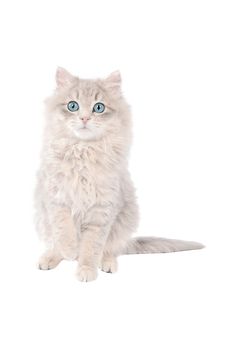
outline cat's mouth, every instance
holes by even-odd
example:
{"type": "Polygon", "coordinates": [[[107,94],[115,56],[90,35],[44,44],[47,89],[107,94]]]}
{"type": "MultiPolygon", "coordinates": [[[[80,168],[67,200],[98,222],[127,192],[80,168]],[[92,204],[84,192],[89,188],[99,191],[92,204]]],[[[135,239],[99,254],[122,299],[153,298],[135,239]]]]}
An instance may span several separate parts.
{"type": "Polygon", "coordinates": [[[83,125],[83,126],[78,129],[80,130],[91,130],[85,125],[83,125]]]}
{"type": "Polygon", "coordinates": [[[102,134],[102,130],[98,128],[98,129],[96,128],[92,125],[79,125],[74,128],[73,130],[75,135],[79,138],[85,140],[90,140],[97,139],[101,138],[102,134]]]}
{"type": "Polygon", "coordinates": [[[86,125],[85,125],[78,127],[79,128],[75,131],[77,132],[84,133],[88,134],[86,133],[92,133],[92,132],[91,128],[86,125]]]}

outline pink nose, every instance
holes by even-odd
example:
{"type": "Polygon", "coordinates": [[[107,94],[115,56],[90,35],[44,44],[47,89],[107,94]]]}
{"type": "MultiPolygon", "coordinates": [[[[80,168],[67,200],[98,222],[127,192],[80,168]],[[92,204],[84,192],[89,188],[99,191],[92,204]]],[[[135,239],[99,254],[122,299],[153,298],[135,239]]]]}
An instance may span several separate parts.
{"type": "Polygon", "coordinates": [[[91,118],[86,116],[84,117],[80,117],[81,121],[82,119],[83,124],[84,124],[88,123],[86,122],[91,118]]]}

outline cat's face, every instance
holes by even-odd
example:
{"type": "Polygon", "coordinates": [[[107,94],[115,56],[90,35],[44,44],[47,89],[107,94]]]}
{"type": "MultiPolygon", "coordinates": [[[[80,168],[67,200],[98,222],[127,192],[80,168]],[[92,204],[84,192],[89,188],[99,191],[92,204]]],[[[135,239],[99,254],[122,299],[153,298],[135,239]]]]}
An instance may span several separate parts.
{"type": "Polygon", "coordinates": [[[122,104],[122,99],[120,86],[121,81],[119,72],[112,73],[108,78],[100,80],[86,80],[75,77],[62,68],[58,68],[56,75],[57,87],[55,94],[48,102],[50,111],[52,111],[55,122],[62,129],[81,140],[88,140],[99,139],[105,134],[116,128],[120,128],[121,124],[119,113],[120,108],[122,104]]]}

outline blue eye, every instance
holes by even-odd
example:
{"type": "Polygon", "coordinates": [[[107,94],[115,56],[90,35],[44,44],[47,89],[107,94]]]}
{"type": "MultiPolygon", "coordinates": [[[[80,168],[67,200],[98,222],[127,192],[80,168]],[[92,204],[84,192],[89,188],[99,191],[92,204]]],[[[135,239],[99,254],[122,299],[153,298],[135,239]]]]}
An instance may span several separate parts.
{"type": "Polygon", "coordinates": [[[105,105],[102,103],[99,102],[95,104],[93,108],[93,111],[97,113],[101,113],[104,112],[105,108],[105,105]]]}
{"type": "Polygon", "coordinates": [[[75,101],[70,101],[67,105],[67,107],[69,111],[74,112],[78,110],[79,108],[79,104],[75,101]]]}

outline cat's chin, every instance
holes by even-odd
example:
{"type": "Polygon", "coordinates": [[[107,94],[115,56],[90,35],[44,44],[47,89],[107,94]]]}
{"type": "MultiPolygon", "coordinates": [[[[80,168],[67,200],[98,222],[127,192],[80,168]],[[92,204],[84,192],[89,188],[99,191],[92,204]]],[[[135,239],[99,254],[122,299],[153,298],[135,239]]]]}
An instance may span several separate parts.
{"type": "Polygon", "coordinates": [[[76,136],[81,140],[85,140],[87,141],[99,139],[101,137],[101,133],[97,133],[92,130],[88,128],[81,128],[79,129],[74,131],[75,135],[76,136]]]}

